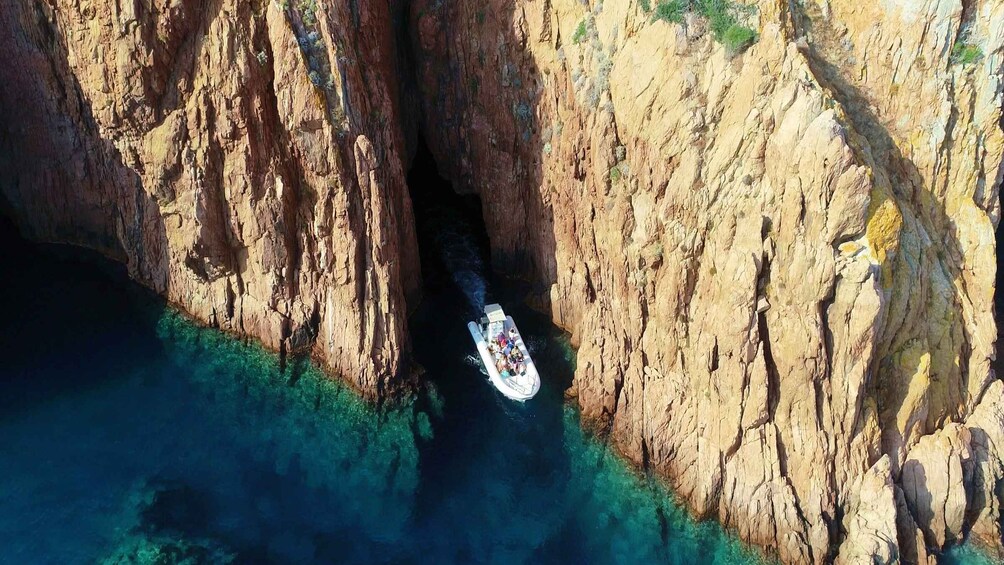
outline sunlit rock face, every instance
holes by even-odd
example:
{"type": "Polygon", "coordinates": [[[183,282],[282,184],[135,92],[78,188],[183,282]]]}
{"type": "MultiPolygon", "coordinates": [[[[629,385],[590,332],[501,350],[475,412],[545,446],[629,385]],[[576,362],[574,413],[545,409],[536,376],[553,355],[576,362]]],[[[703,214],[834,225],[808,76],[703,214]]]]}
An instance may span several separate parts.
{"type": "Polygon", "coordinates": [[[990,367],[996,334],[992,311],[1004,133],[1001,128],[1004,5],[990,0],[890,2],[760,1],[743,18],[759,35],[750,49],[735,54],[713,39],[705,18],[689,15],[682,25],[652,19],[653,2],[552,0],[384,3],[223,2],[210,13],[196,2],[56,5],[20,0],[0,8],[0,45],[10,56],[0,97],[3,128],[0,187],[21,228],[33,237],[92,246],[128,264],[133,275],[203,320],[256,337],[273,348],[307,349],[371,395],[399,382],[407,349],[405,317],[419,284],[412,211],[403,179],[407,142],[420,122],[442,171],[460,191],[480,194],[495,269],[530,280],[538,290],[533,302],[573,334],[579,357],[572,391],[587,418],[606,425],[625,455],[664,474],[699,514],[715,516],[789,563],[854,562],[863,555],[926,562],[932,551],[971,535],[999,547],[1003,395],[990,367]]]}
{"type": "Polygon", "coordinates": [[[11,61],[1,73],[5,85],[0,100],[4,135],[0,163],[2,191],[22,231],[33,238],[92,247],[127,264],[132,277],[174,301],[197,318],[230,331],[259,338],[272,349],[310,351],[336,373],[345,375],[363,392],[374,395],[395,384],[406,368],[406,298],[417,299],[418,265],[410,203],[404,179],[404,133],[410,120],[403,116],[392,8],[380,2],[352,12],[350,2],[324,2],[324,9],[297,4],[284,10],[276,1],[206,3],[187,1],[50,3],[17,0],[0,8],[1,48],[11,61]]]}
{"type": "Polygon", "coordinates": [[[418,2],[411,9],[417,76],[424,103],[423,123],[439,160],[460,189],[480,193],[496,268],[530,279],[539,289],[538,303],[572,333],[579,350],[574,392],[586,416],[608,425],[625,454],[664,473],[699,513],[719,517],[749,539],[773,549],[787,562],[928,560],[928,553],[973,532],[992,545],[1001,545],[994,486],[1000,478],[999,396],[990,364],[996,335],[992,307],[1004,132],[1000,129],[1004,8],[999,2],[759,2],[748,20],[760,37],[746,52],[732,56],[710,33],[703,18],[688,16],[682,26],[654,20],[645,3],[553,0],[458,4],[418,2]]]}
{"type": "Polygon", "coordinates": [[[755,550],[741,544],[716,523],[694,521],[661,482],[635,472],[612,452],[609,442],[583,431],[575,407],[563,403],[562,381],[569,379],[573,354],[564,335],[544,316],[518,304],[509,310],[534,337],[534,361],[552,377],[528,406],[505,405],[468,359],[466,318],[471,308],[444,285],[427,284],[424,303],[413,317],[416,358],[424,365],[430,388],[377,408],[302,358],[283,361],[257,344],[196,325],[175,310],[78,256],[57,258],[39,246],[14,244],[0,221],[0,241],[14,276],[0,278],[0,306],[19,331],[0,333],[0,347],[6,354],[0,377],[0,433],[6,448],[0,455],[0,543],[6,563],[248,564],[255,563],[369,565],[376,563],[468,564],[472,562],[605,565],[711,561],[725,565],[766,565],[755,550]],[[429,347],[446,335],[446,346],[429,347]]]}

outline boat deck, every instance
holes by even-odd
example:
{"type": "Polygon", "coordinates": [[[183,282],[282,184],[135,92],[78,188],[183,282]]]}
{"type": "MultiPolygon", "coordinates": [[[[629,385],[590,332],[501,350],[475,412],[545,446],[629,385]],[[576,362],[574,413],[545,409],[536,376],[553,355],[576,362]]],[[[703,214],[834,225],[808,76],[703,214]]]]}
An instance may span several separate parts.
{"type": "Polygon", "coordinates": [[[468,323],[468,328],[474,340],[490,380],[495,387],[507,397],[514,400],[523,401],[533,397],[540,389],[540,378],[523,338],[511,316],[506,316],[498,305],[490,305],[485,309],[489,323],[488,327],[493,327],[491,339],[495,337],[500,333],[504,333],[507,337],[510,329],[515,329],[514,345],[521,352],[525,369],[524,373],[503,377],[496,367],[494,355],[489,349],[486,337],[482,330],[482,326],[473,321],[468,323]]]}

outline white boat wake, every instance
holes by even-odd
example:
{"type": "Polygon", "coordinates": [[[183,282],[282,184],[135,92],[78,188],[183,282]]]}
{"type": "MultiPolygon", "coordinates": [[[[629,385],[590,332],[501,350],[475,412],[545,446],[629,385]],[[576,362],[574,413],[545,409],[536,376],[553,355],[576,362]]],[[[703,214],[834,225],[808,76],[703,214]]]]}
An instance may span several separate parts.
{"type": "Polygon", "coordinates": [[[473,354],[469,354],[465,356],[465,362],[470,366],[478,368],[482,375],[489,377],[488,373],[482,361],[478,355],[473,354]]]}

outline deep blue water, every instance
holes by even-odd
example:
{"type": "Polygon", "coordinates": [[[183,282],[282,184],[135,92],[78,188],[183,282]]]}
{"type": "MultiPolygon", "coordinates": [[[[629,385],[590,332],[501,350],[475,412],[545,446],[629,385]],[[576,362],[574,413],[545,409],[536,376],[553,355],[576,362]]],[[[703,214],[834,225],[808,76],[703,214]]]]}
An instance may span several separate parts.
{"type": "Polygon", "coordinates": [[[659,483],[630,469],[602,441],[583,432],[576,411],[562,401],[574,367],[574,354],[563,335],[542,316],[519,306],[519,286],[492,281],[484,272],[483,234],[465,218],[470,201],[449,204],[417,200],[425,273],[425,302],[411,320],[415,351],[431,389],[392,407],[374,408],[300,359],[281,366],[276,356],[210,329],[201,329],[135,286],[103,262],[77,259],[79,252],[36,247],[0,232],[6,265],[0,283],[0,352],[0,562],[17,564],[138,563],[498,563],[626,563],[731,564],[763,562],[712,522],[695,523],[659,483]],[[520,322],[545,381],[540,395],[523,406],[497,396],[475,364],[464,323],[485,299],[501,300],[520,322]]]}
{"type": "Polygon", "coordinates": [[[5,316],[0,347],[5,352],[0,390],[0,560],[5,563],[179,562],[292,563],[749,563],[754,557],[712,523],[694,524],[661,487],[631,471],[602,444],[581,432],[576,412],[562,403],[561,380],[570,377],[572,354],[559,333],[533,314],[520,310],[543,368],[552,372],[541,395],[523,407],[497,397],[470,359],[462,321],[470,307],[431,291],[424,307],[415,315],[416,351],[435,390],[396,407],[377,409],[299,360],[281,370],[276,356],[207,328],[202,330],[108,269],[22,244],[6,245],[9,276],[3,277],[0,300],[5,316]]]}

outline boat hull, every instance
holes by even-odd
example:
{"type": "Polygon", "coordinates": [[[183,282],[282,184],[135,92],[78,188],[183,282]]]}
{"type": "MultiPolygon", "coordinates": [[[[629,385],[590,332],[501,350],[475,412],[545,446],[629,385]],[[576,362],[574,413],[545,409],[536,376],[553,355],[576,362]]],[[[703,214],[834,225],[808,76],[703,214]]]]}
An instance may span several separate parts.
{"type": "MultiPolygon", "coordinates": [[[[539,391],[540,385],[539,375],[526,346],[517,330],[516,345],[523,354],[526,368],[526,374],[518,378],[504,379],[497,369],[487,343],[477,323],[472,321],[467,324],[491,383],[504,395],[508,398],[522,402],[531,398],[539,391]]],[[[506,317],[505,330],[508,331],[510,327],[515,328],[515,324],[511,317],[506,317]]]]}

